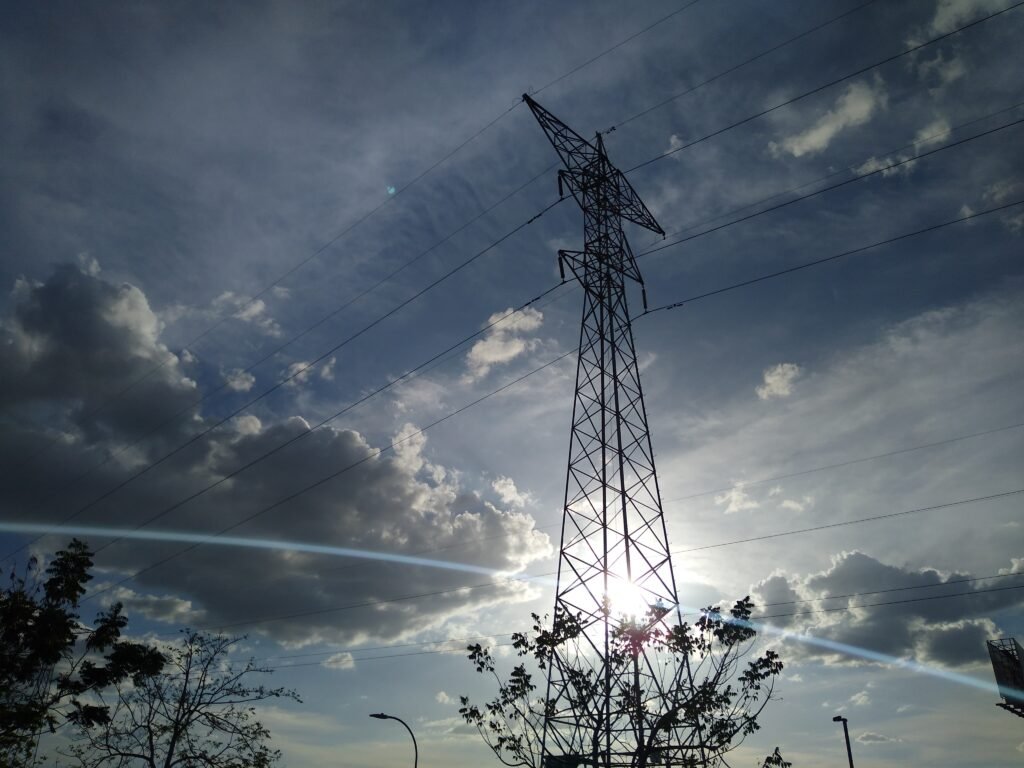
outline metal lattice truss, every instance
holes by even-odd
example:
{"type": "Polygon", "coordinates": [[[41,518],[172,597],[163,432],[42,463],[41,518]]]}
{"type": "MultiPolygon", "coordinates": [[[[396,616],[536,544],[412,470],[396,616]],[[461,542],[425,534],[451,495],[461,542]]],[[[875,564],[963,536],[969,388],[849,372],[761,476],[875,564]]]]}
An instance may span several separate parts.
{"type": "Polygon", "coordinates": [[[676,591],[625,289],[626,277],[644,285],[621,225],[624,219],[659,234],[664,233],[623,174],[610,164],[600,133],[594,144],[584,139],[524,94],[524,98],[565,165],[559,173],[560,191],[567,187],[584,214],[584,251],[559,251],[560,267],[568,268],[585,289],[554,617],[579,617],[582,632],[559,648],[549,669],[548,698],[552,703],[545,720],[544,751],[547,766],[591,765],[604,767],[635,765],[645,726],[636,711],[635,702],[663,702],[673,695],[657,660],[641,654],[632,665],[610,664],[614,627],[631,611],[641,616],[652,605],[678,616],[676,591]],[[633,711],[621,702],[626,689],[633,691],[633,711]]]}

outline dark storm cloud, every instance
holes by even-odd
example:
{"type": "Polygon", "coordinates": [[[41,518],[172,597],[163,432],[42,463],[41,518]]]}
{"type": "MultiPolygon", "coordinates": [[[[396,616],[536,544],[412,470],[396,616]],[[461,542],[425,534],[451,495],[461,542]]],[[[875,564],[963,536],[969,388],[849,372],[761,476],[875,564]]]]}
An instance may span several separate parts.
{"type": "MultiPolygon", "coordinates": [[[[76,523],[136,527],[152,520],[154,529],[212,533],[254,517],[230,532],[234,535],[323,544],[382,553],[427,556],[514,574],[551,551],[547,537],[537,531],[528,512],[505,510],[463,486],[456,470],[431,462],[425,453],[425,439],[410,424],[397,436],[394,450],[382,455],[358,432],[338,427],[313,431],[300,416],[267,420],[244,414],[96,506],[88,503],[76,523]],[[174,502],[208,486],[297,436],[296,443],[173,511],[174,502]],[[359,466],[265,514],[260,511],[345,467],[359,466]]],[[[53,431],[73,435],[56,447],[64,461],[54,464],[52,455],[21,456],[26,471],[11,481],[14,498],[38,498],[40,487],[61,490],[90,455],[113,449],[155,418],[199,397],[194,384],[182,374],[179,360],[160,342],[160,324],[138,287],[114,284],[67,265],[39,285],[19,284],[13,314],[3,325],[3,401],[9,412],[35,409],[36,416],[1,437],[7,455],[53,431]],[[119,394],[140,377],[129,396],[119,394]]],[[[300,643],[403,637],[468,615],[475,607],[528,598],[534,592],[522,582],[500,582],[491,588],[462,591],[457,588],[489,581],[486,574],[277,551],[242,550],[206,545],[156,569],[111,594],[151,619],[219,626],[295,613],[322,612],[296,620],[253,625],[278,639],[300,643]],[[429,600],[402,601],[336,613],[326,609],[437,591],[429,600]]],[[[110,582],[184,548],[173,543],[135,543],[116,545],[100,554],[98,564],[110,582]]],[[[134,451],[104,465],[89,477],[93,499],[154,459],[168,446],[142,442],[134,451]]],[[[75,495],[60,493],[35,508],[31,519],[60,519],[76,506],[75,495]]]]}
{"type": "MultiPolygon", "coordinates": [[[[515,573],[550,551],[547,537],[536,531],[529,514],[504,510],[461,488],[453,472],[423,459],[423,440],[409,440],[395,453],[376,457],[377,449],[352,430],[322,429],[159,522],[159,528],[194,531],[216,531],[234,524],[343,467],[363,462],[358,468],[231,531],[235,535],[331,545],[380,553],[415,555],[515,573]]],[[[489,576],[430,567],[278,551],[243,550],[206,545],[139,578],[136,590],[184,595],[204,610],[203,625],[219,626],[302,613],[294,619],[241,625],[262,630],[279,640],[301,643],[323,640],[351,642],[371,637],[389,639],[413,635],[485,605],[526,598],[531,592],[523,583],[498,583],[492,588],[458,591],[459,587],[489,582],[489,576]],[[405,600],[339,611],[332,609],[438,591],[427,599],[405,600]]],[[[194,471],[212,480],[308,429],[303,419],[295,418],[263,428],[253,417],[238,423],[239,431],[218,436],[194,471]]],[[[175,544],[139,546],[135,543],[113,547],[103,562],[121,572],[129,572],[183,548],[175,544]]]]}
{"type": "MultiPolygon", "coordinates": [[[[183,373],[179,359],[159,341],[160,323],[140,289],[127,283],[115,285],[68,263],[56,268],[44,283],[30,283],[21,278],[13,289],[11,314],[0,322],[0,367],[5,371],[0,381],[0,407],[8,419],[22,419],[26,413],[55,411],[68,413],[70,420],[58,428],[80,432],[90,442],[108,438],[116,441],[134,438],[196,400],[195,384],[183,373]],[[130,385],[130,394],[120,395],[130,385]]],[[[41,424],[41,431],[57,425],[41,424]]]]}
{"type": "MultiPolygon", "coordinates": [[[[767,623],[795,631],[807,631],[814,637],[901,658],[907,658],[954,667],[985,661],[984,641],[998,631],[993,616],[1024,603],[1024,595],[1015,590],[987,591],[1021,585],[1021,580],[1010,575],[1020,569],[1017,562],[1001,576],[986,581],[968,581],[972,574],[958,573],[943,574],[933,569],[914,569],[888,565],[859,551],[835,555],[830,569],[803,577],[772,576],[752,588],[761,605],[778,601],[779,594],[787,600],[805,600],[811,603],[765,607],[761,612],[767,623]],[[856,597],[851,594],[904,587],[919,588],[856,597]],[[813,612],[822,608],[851,608],[830,613],[813,612]],[[771,616],[804,610],[803,616],[771,616]],[[895,603],[870,607],[870,603],[895,603]]],[[[817,646],[803,645],[798,652],[794,643],[794,652],[822,656],[835,663],[858,663],[857,657],[838,656],[817,646]]]]}

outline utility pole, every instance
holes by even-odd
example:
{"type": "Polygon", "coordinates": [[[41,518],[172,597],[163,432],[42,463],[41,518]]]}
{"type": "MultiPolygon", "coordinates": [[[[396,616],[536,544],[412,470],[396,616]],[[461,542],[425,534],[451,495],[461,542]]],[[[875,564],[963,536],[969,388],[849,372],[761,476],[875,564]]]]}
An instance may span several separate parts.
{"type": "MultiPolygon", "coordinates": [[[[656,663],[642,650],[629,669],[609,664],[613,632],[625,613],[640,619],[652,608],[656,621],[671,613],[681,621],[626,294],[626,278],[640,285],[646,303],[643,280],[622,228],[624,220],[664,236],[664,232],[623,174],[610,163],[600,132],[593,143],[583,138],[526,95],[522,96],[563,162],[558,178],[560,192],[568,191],[582,209],[584,221],[584,250],[558,252],[563,278],[567,267],[582,286],[584,297],[554,613],[555,620],[580,617],[572,645],[557,646],[548,673],[548,701],[552,703],[545,718],[543,752],[546,767],[587,765],[596,768],[647,764],[655,734],[637,716],[647,702],[662,702],[669,698],[656,663]],[[583,712],[578,695],[579,669],[589,669],[600,689],[583,712]],[[622,703],[625,689],[640,706],[631,709],[622,703]]],[[[672,748],[662,747],[657,759],[660,764],[677,763],[672,748]]]]}
{"type": "Polygon", "coordinates": [[[848,756],[849,768],[854,768],[851,745],[848,728],[848,720],[843,716],[837,715],[833,717],[833,722],[842,722],[846,748],[848,756]]]}

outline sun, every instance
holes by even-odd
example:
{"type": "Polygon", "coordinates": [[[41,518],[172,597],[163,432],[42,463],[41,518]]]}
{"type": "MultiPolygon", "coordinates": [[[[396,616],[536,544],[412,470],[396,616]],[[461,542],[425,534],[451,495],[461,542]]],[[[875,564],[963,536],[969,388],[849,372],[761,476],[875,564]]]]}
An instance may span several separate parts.
{"type": "Polygon", "coordinates": [[[625,578],[611,575],[608,582],[607,598],[611,616],[618,618],[640,618],[646,615],[651,605],[650,597],[636,584],[625,578]]]}

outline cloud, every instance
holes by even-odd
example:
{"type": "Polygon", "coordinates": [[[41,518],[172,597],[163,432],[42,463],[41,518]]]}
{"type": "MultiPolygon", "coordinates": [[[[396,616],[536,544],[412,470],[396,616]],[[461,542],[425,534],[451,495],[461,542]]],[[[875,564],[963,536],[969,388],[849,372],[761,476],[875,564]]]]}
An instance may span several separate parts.
{"type": "Polygon", "coordinates": [[[727,514],[758,508],[761,504],[753,499],[744,491],[742,482],[724,493],[714,496],[714,503],[719,506],[726,505],[725,512],[727,514]]]}
{"type": "Polygon", "coordinates": [[[435,696],[435,701],[442,704],[451,704],[454,700],[446,692],[442,690],[437,692],[435,696]]]}
{"type": "Polygon", "coordinates": [[[235,369],[225,375],[225,382],[228,389],[237,392],[247,392],[251,390],[256,381],[255,376],[248,372],[240,369],[235,369]]]}
{"type": "Polygon", "coordinates": [[[854,694],[849,698],[849,702],[854,706],[859,706],[857,707],[865,706],[871,703],[871,699],[869,693],[865,690],[864,690],[854,694]]]}
{"type": "MultiPolygon", "coordinates": [[[[988,186],[983,192],[981,198],[984,202],[986,208],[1015,202],[1024,198],[1024,181],[1007,177],[988,186]]],[[[1020,207],[1013,207],[999,214],[1000,222],[1011,232],[1017,234],[1024,232],[1024,210],[1020,207]]],[[[971,205],[965,203],[961,210],[962,216],[975,211],[971,205]]]]}
{"type": "Polygon", "coordinates": [[[921,60],[917,67],[917,71],[922,80],[936,82],[938,83],[938,88],[932,90],[933,95],[939,88],[949,85],[964,76],[968,70],[961,57],[954,55],[947,60],[943,52],[939,51],[934,58],[921,60]]]}
{"type": "Polygon", "coordinates": [[[182,626],[194,625],[204,620],[206,612],[195,609],[191,601],[172,595],[141,595],[130,589],[118,586],[113,592],[113,598],[122,603],[125,609],[125,614],[130,617],[141,615],[150,620],[182,626]]]}
{"type": "Polygon", "coordinates": [[[782,363],[764,370],[763,375],[763,383],[756,388],[756,394],[762,400],[788,397],[792,392],[792,386],[801,373],[800,367],[792,363],[782,363]]]}
{"type": "Polygon", "coordinates": [[[519,491],[512,479],[507,477],[500,477],[492,482],[492,488],[496,492],[503,503],[512,507],[521,508],[532,501],[530,494],[519,491]]]}
{"type": "Polygon", "coordinates": [[[225,291],[213,300],[213,309],[218,312],[232,312],[232,317],[258,328],[266,334],[273,337],[279,337],[283,334],[280,326],[267,312],[267,304],[261,299],[251,299],[238,295],[231,291],[225,291]]]}
{"type": "Polygon", "coordinates": [[[0,411],[19,414],[21,420],[33,404],[64,412],[70,419],[62,426],[84,440],[96,441],[107,438],[135,438],[173,417],[196,401],[195,383],[181,371],[180,361],[159,339],[162,325],[140,289],[126,282],[116,285],[69,264],[57,266],[43,284],[17,280],[12,295],[12,313],[0,322],[0,411]]]}
{"type": "Polygon", "coordinates": [[[522,335],[538,330],[543,322],[543,313],[528,307],[520,312],[510,315],[502,320],[512,309],[492,314],[488,319],[487,324],[498,323],[485,333],[484,337],[475,342],[466,356],[467,372],[466,377],[467,381],[475,381],[485,377],[493,366],[507,363],[536,347],[538,340],[526,338],[522,335]]]}
{"type": "Polygon", "coordinates": [[[777,156],[785,152],[795,157],[800,157],[806,154],[820,152],[827,148],[834,138],[845,129],[861,125],[869,121],[877,109],[884,108],[886,101],[884,85],[880,79],[876,79],[874,85],[861,81],[850,84],[838,98],[833,108],[820,117],[812,126],[801,132],[770,144],[771,151],[777,156]]]}
{"type": "Polygon", "coordinates": [[[890,737],[874,732],[867,731],[857,736],[855,740],[859,743],[867,745],[872,744],[888,743],[900,741],[899,739],[890,737]]]}
{"type": "Polygon", "coordinates": [[[297,387],[307,382],[314,371],[316,366],[308,361],[296,361],[288,366],[283,376],[286,380],[285,387],[297,387]]]}
{"type": "Polygon", "coordinates": [[[790,499],[783,500],[779,505],[780,508],[789,510],[794,512],[801,513],[813,506],[814,502],[814,497],[805,494],[800,500],[790,499]]]}
{"type": "Polygon", "coordinates": [[[330,669],[345,670],[352,670],[355,666],[355,661],[353,655],[349,652],[340,652],[330,656],[322,662],[322,666],[330,669]]]}
{"type": "MultiPolygon", "coordinates": [[[[989,592],[994,587],[1020,585],[1018,578],[999,577],[981,582],[970,582],[968,573],[943,573],[931,568],[911,569],[887,564],[856,550],[835,555],[829,569],[802,577],[772,576],[751,588],[759,604],[778,602],[778,597],[805,600],[802,616],[786,617],[780,626],[809,632],[818,638],[894,656],[949,667],[960,667],[985,661],[984,640],[1000,631],[989,617],[992,613],[1024,604],[1024,596],[1013,590],[989,592]],[[936,597],[969,592],[965,598],[933,599],[872,606],[871,602],[936,597]],[[858,593],[894,588],[917,587],[887,598],[875,595],[854,597],[858,593]],[[815,612],[819,608],[852,609],[847,611],[815,612]]],[[[813,645],[801,644],[799,653],[824,658],[828,663],[845,664],[862,663],[858,658],[840,655],[813,645]]],[[[765,609],[763,615],[790,612],[787,606],[765,609]]]]}
{"type": "Polygon", "coordinates": [[[928,36],[932,37],[947,33],[979,17],[1005,8],[1006,4],[1000,0],[939,0],[935,13],[928,26],[928,36]]]}
{"type": "MultiPolygon", "coordinates": [[[[135,578],[124,600],[141,616],[174,626],[189,617],[202,617],[202,625],[252,631],[295,645],[337,641],[354,645],[372,638],[398,640],[429,631],[443,632],[447,621],[464,621],[482,608],[535,599],[535,585],[496,576],[486,590],[466,588],[491,582],[491,573],[514,575],[553,552],[547,535],[537,530],[533,517],[512,505],[497,506],[468,485],[461,470],[432,461],[426,438],[408,424],[394,437],[396,449],[381,453],[392,441],[383,435],[378,445],[356,430],[340,426],[313,431],[299,414],[245,413],[204,438],[92,508],[81,523],[133,527],[294,438],[301,438],[267,460],[179,506],[160,521],[162,530],[211,533],[230,527],[239,536],[333,545],[376,553],[430,558],[454,568],[307,554],[205,545],[135,578]],[[396,599],[420,593],[429,595],[417,600],[396,599]],[[343,467],[356,468],[327,481],[343,467]]],[[[134,436],[169,409],[179,409],[197,399],[196,386],[180,372],[179,360],[160,341],[160,324],[138,287],[112,284],[73,267],[61,267],[43,284],[18,283],[12,315],[2,323],[6,342],[0,346],[2,403],[12,409],[39,402],[40,420],[0,433],[0,458],[22,457],[21,469],[5,487],[0,516],[15,520],[30,508],[39,523],[64,518],[66,507],[34,508],[41,488],[60,488],[88,469],[91,496],[122,483],[125,477],[189,439],[204,417],[185,423],[189,429],[115,455],[129,426],[134,436]],[[49,454],[33,454],[25,445],[41,445],[50,432],[72,436],[56,443],[49,454]],[[81,434],[82,413],[107,402],[113,402],[93,418],[93,435],[81,434]],[[138,377],[142,404],[115,396],[138,377]]],[[[184,550],[177,542],[121,542],[99,552],[96,568],[112,581],[184,550]]],[[[515,484],[500,485],[508,496],[515,484]]]]}
{"type": "Polygon", "coordinates": [[[325,381],[334,381],[334,369],[337,360],[335,356],[332,356],[324,363],[320,369],[319,374],[320,378],[325,381]]]}
{"type": "Polygon", "coordinates": [[[949,134],[951,127],[947,118],[939,117],[919,130],[914,139],[914,144],[919,146],[926,147],[934,143],[939,143],[949,134]]]}

